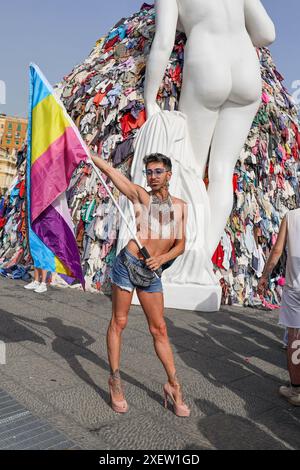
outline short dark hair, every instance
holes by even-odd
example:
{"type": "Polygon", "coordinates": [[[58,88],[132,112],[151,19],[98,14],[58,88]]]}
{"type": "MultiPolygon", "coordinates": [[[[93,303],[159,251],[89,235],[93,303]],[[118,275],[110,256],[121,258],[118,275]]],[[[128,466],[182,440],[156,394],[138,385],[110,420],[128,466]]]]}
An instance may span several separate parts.
{"type": "Polygon", "coordinates": [[[151,154],[146,156],[143,160],[146,168],[147,166],[147,165],[153,162],[160,163],[162,163],[168,171],[172,171],[172,163],[170,158],[160,153],[153,153],[151,154]]]}

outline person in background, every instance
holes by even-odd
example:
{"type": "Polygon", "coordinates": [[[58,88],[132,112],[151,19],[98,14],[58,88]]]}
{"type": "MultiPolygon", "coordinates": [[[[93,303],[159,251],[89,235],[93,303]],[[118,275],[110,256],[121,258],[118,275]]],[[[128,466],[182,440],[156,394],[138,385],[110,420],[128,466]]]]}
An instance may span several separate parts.
{"type": "Polygon", "coordinates": [[[290,378],[290,386],[281,386],[279,390],[280,395],[287,399],[290,403],[296,406],[300,406],[300,208],[287,213],[282,222],[277,240],[271,252],[258,286],[259,293],[263,294],[268,285],[269,277],[277,264],[285,248],[287,248],[286,280],[283,291],[279,317],[279,324],[288,329],[288,337],[287,354],[288,370],[290,378]]]}
{"type": "Polygon", "coordinates": [[[27,290],[31,290],[37,293],[43,293],[47,292],[47,283],[46,285],[47,277],[47,271],[35,267],[34,270],[34,281],[33,281],[23,287],[27,290]]]}

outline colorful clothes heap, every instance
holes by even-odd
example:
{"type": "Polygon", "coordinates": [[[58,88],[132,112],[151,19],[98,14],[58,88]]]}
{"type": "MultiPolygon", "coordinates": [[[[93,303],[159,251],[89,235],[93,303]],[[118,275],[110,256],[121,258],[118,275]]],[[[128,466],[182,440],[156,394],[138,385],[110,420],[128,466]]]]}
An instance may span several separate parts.
{"type": "MultiPolygon", "coordinates": [[[[299,158],[300,138],[296,106],[282,83],[283,79],[276,69],[269,50],[264,48],[259,51],[264,87],[262,103],[235,171],[233,182],[235,205],[214,259],[217,274],[223,288],[223,302],[232,304],[261,305],[263,300],[256,296],[257,283],[267,256],[276,239],[281,219],[287,211],[299,206],[299,158]]],[[[130,169],[134,136],[145,121],[143,90],[146,62],[155,32],[155,11],[152,5],[144,4],[139,12],[117,23],[107,36],[100,39],[84,63],[75,67],[55,89],[78,128],[85,141],[104,158],[128,176],[130,169]]],[[[108,276],[115,254],[116,239],[118,234],[118,218],[116,210],[89,165],[83,164],[74,172],[67,195],[76,229],[77,243],[81,251],[83,267],[87,283],[102,291],[110,291],[108,276]]],[[[177,108],[181,85],[185,38],[184,34],[179,34],[158,96],[158,101],[162,109],[173,110],[177,108]]],[[[276,305],[280,301],[281,289],[277,281],[284,272],[280,266],[274,274],[267,298],[263,302],[266,306],[276,305]]],[[[118,191],[107,181],[115,196],[119,197],[118,191]]]]}
{"type": "Polygon", "coordinates": [[[9,267],[16,264],[21,264],[28,265],[31,261],[30,255],[28,251],[28,247],[26,235],[26,222],[25,199],[25,190],[24,165],[19,171],[17,176],[2,201],[0,215],[0,267],[9,267]]]}

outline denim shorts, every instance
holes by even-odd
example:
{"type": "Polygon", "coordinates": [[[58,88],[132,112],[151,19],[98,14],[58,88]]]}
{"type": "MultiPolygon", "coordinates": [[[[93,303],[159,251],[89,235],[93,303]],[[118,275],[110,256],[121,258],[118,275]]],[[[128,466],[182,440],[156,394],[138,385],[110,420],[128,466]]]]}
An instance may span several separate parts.
{"type": "MultiPolygon", "coordinates": [[[[128,271],[122,260],[122,254],[120,253],[115,260],[111,271],[110,276],[111,282],[119,287],[124,290],[131,292],[136,288],[144,292],[152,293],[159,292],[163,292],[162,283],[160,278],[155,277],[151,283],[148,287],[136,287],[131,281],[129,277],[128,271]]],[[[129,260],[132,263],[139,266],[144,267],[145,265],[144,261],[137,258],[133,255],[126,248],[122,251],[129,260]]]]}

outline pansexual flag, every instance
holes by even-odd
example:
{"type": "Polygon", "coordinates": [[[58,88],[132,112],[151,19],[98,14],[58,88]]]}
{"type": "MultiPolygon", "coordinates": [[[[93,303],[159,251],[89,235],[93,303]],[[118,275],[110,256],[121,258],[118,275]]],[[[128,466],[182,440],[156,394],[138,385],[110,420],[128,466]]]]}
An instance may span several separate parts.
{"type": "Polygon", "coordinates": [[[30,64],[30,93],[27,164],[27,202],[29,241],[30,250],[35,267],[62,274],[80,281],[84,287],[84,279],[81,267],[80,258],[74,234],[74,228],[67,204],[65,192],[69,185],[72,174],[80,162],[88,158],[88,151],[75,125],[68,115],[63,105],[55,98],[53,89],[36,65],[30,64]]]}

